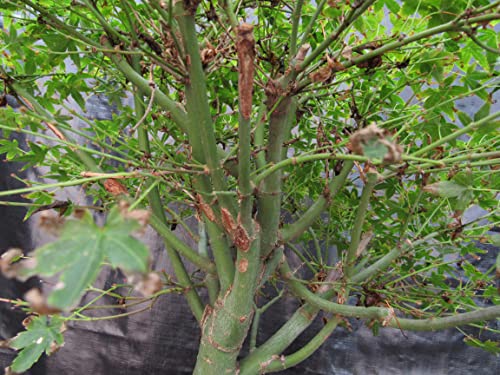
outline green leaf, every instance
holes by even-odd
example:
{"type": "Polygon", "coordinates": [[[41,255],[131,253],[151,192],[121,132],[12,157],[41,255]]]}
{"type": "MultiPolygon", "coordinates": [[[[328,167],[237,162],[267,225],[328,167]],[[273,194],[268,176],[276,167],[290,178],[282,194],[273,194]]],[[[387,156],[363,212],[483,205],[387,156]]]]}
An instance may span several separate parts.
{"type": "Polygon", "coordinates": [[[7,160],[10,160],[16,157],[17,155],[22,154],[22,150],[20,149],[18,145],[18,141],[15,139],[10,140],[6,139],[0,139],[0,154],[4,154],[5,152],[7,160]]]}
{"type": "Polygon", "coordinates": [[[487,58],[485,53],[483,49],[475,44],[471,45],[471,50],[472,56],[479,64],[484,70],[488,71],[490,70],[490,66],[487,58]]]}
{"type": "Polygon", "coordinates": [[[28,211],[23,219],[23,221],[25,221],[41,206],[50,204],[54,201],[54,197],[49,193],[45,191],[37,191],[39,192],[34,192],[26,195],[25,198],[29,199],[32,201],[33,205],[29,207],[28,211]]]}
{"type": "Polygon", "coordinates": [[[10,342],[10,346],[15,349],[21,350],[11,365],[12,371],[17,373],[21,373],[29,369],[40,357],[44,352],[49,356],[53,350],[51,347],[55,342],[56,346],[61,346],[63,342],[63,337],[60,331],[62,326],[63,320],[57,316],[52,317],[50,320],[45,316],[34,317],[28,325],[27,330],[19,334],[10,342]]]}
{"type": "Polygon", "coordinates": [[[83,97],[80,93],[80,92],[76,90],[72,90],[71,93],[71,95],[80,107],[80,108],[84,109],[85,107],[85,101],[83,97]]]}
{"type": "MultiPolygon", "coordinates": [[[[87,243],[83,243],[83,248],[79,248],[80,256],[75,253],[75,260],[71,266],[67,267],[61,275],[59,281],[56,285],[53,292],[49,296],[47,300],[49,305],[61,309],[65,309],[70,307],[74,304],[78,302],[86,287],[92,283],[96,278],[100,270],[100,266],[104,258],[104,254],[100,247],[101,236],[97,235],[92,238],[87,243]]],[[[78,244],[74,242],[73,249],[77,248],[78,244]]],[[[85,239],[82,237],[78,237],[80,241],[85,239]]]]}
{"type": "Polygon", "coordinates": [[[33,166],[41,165],[45,159],[46,155],[49,150],[49,148],[45,146],[40,146],[32,142],[28,142],[31,150],[23,155],[15,158],[15,160],[25,163],[21,170],[27,169],[28,167],[33,166]]]}
{"type": "Polygon", "coordinates": [[[398,13],[400,9],[400,5],[394,0],[386,0],[385,3],[385,4],[390,11],[396,14],[398,13]]]}
{"type": "Polygon", "coordinates": [[[489,340],[483,341],[470,337],[465,337],[464,341],[467,345],[480,348],[493,354],[500,354],[500,343],[496,341],[489,340]]]}
{"type": "Polygon", "coordinates": [[[498,134],[498,129],[500,129],[500,121],[491,121],[485,124],[484,124],[478,128],[477,129],[475,134],[473,134],[481,137],[485,135],[490,135],[496,137],[498,134]]]}
{"type": "Polygon", "coordinates": [[[463,186],[468,187],[472,186],[473,182],[473,177],[472,173],[468,172],[459,172],[453,177],[453,181],[458,184],[463,186]]]}
{"type": "Polygon", "coordinates": [[[440,50],[439,50],[429,52],[429,51],[423,53],[421,59],[422,63],[418,65],[420,72],[426,75],[431,75],[437,82],[441,82],[443,79],[443,72],[444,72],[442,59],[443,59],[448,55],[440,50]]]}
{"type": "Polygon", "coordinates": [[[19,353],[15,359],[12,364],[12,370],[16,373],[20,373],[25,371],[32,367],[34,363],[36,363],[41,356],[45,350],[45,348],[42,341],[42,343],[38,344],[31,345],[25,348],[19,353]]]}
{"type": "Polygon", "coordinates": [[[119,214],[117,209],[113,209],[107,224],[103,227],[99,227],[94,223],[90,214],[87,211],[81,221],[72,220],[66,223],[58,240],[35,251],[36,266],[24,272],[27,276],[36,275],[51,276],[60,273],[60,278],[54,289],[48,298],[49,305],[62,310],[70,308],[76,304],[83,294],[86,287],[94,281],[98,275],[102,262],[107,259],[113,267],[119,267],[127,271],[146,272],[148,265],[148,249],[144,244],[130,236],[131,232],[138,227],[138,222],[126,220],[119,214]]]}
{"type": "Polygon", "coordinates": [[[363,154],[370,159],[383,160],[386,155],[388,151],[388,148],[377,139],[371,139],[371,140],[366,143],[366,144],[362,146],[363,150],[363,154]]]}
{"type": "MultiPolygon", "coordinates": [[[[496,246],[500,246],[500,234],[494,234],[496,235],[492,235],[491,238],[492,244],[494,244],[496,246]]],[[[500,266],[500,254],[499,252],[499,257],[497,259],[497,268],[499,268],[500,266]]]]}
{"type": "Polygon", "coordinates": [[[442,181],[426,186],[423,190],[433,193],[437,193],[440,197],[453,198],[458,197],[465,193],[468,189],[467,186],[461,185],[456,183],[452,181],[442,181]]]}
{"type": "Polygon", "coordinates": [[[490,114],[490,108],[491,106],[489,102],[487,102],[475,113],[474,117],[474,121],[476,122],[482,119],[490,114]]]}
{"type": "Polygon", "coordinates": [[[67,50],[70,45],[70,39],[61,34],[57,33],[55,34],[43,34],[42,37],[45,43],[51,51],[58,52],[63,52],[67,50]]]}
{"type": "Polygon", "coordinates": [[[465,211],[466,208],[468,208],[471,202],[474,198],[474,193],[470,190],[466,189],[464,192],[457,197],[456,202],[454,202],[453,206],[455,210],[465,211]]]}
{"type": "Polygon", "coordinates": [[[141,242],[129,236],[116,236],[108,235],[108,241],[105,241],[102,245],[106,253],[109,260],[113,266],[132,271],[146,272],[148,264],[147,265],[148,249],[141,242]]]}
{"type": "Polygon", "coordinates": [[[472,120],[465,112],[460,111],[457,115],[462,125],[465,126],[472,122],[472,120]]]}

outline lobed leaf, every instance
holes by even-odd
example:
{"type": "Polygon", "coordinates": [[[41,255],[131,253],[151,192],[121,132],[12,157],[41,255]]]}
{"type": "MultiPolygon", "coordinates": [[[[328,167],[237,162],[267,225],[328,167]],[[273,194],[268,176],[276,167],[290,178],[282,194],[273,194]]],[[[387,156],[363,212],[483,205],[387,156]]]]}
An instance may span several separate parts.
{"type": "Polygon", "coordinates": [[[50,319],[45,316],[40,316],[32,319],[28,325],[27,330],[17,335],[10,343],[11,347],[20,351],[11,366],[12,372],[21,373],[29,369],[40,357],[45,352],[48,356],[53,352],[53,348],[62,346],[64,340],[61,331],[63,321],[60,317],[55,316],[50,319]]]}
{"type": "Polygon", "coordinates": [[[146,273],[148,266],[148,250],[146,246],[129,234],[138,227],[137,222],[125,219],[118,214],[117,209],[113,209],[111,213],[107,224],[102,227],[97,227],[88,211],[80,221],[70,221],[66,223],[58,240],[35,251],[36,266],[32,268],[26,268],[23,272],[23,276],[41,275],[48,276],[60,274],[59,281],[48,298],[49,305],[63,310],[73,307],[80,299],[88,285],[94,282],[99,273],[102,262],[108,260],[113,267],[119,267],[128,271],[146,273]]]}

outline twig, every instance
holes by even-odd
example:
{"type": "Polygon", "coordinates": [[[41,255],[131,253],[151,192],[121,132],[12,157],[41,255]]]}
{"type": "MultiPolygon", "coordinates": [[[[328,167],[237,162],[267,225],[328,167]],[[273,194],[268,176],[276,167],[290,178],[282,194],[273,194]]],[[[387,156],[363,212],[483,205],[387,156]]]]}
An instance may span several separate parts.
{"type": "Polygon", "coordinates": [[[136,131],[139,126],[143,123],[151,111],[154,101],[156,90],[156,86],[153,79],[153,74],[154,64],[152,64],[150,68],[149,84],[151,88],[151,92],[150,99],[147,106],[146,110],[145,110],[143,115],[139,120],[132,128],[129,133],[131,135],[136,131]]]}

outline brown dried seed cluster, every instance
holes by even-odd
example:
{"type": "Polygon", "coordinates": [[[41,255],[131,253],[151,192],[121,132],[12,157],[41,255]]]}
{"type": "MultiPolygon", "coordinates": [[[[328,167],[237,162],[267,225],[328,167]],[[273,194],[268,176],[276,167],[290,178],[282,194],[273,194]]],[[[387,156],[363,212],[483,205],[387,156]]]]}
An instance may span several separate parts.
{"type": "Polygon", "coordinates": [[[137,284],[134,289],[141,293],[143,295],[147,297],[151,296],[162,289],[163,285],[161,278],[158,274],[154,272],[150,272],[141,279],[137,284]]]}
{"type": "Polygon", "coordinates": [[[47,303],[46,298],[42,294],[39,289],[33,288],[28,291],[24,296],[25,300],[28,302],[32,310],[33,311],[41,315],[50,315],[59,313],[61,310],[51,307],[47,303]]]}
{"type": "Polygon", "coordinates": [[[0,271],[2,275],[8,278],[12,278],[15,277],[20,264],[21,263],[14,263],[17,259],[21,257],[23,254],[22,250],[16,248],[12,248],[3,253],[0,258],[0,271]]]}
{"type": "Polygon", "coordinates": [[[202,50],[200,55],[203,66],[205,66],[215,59],[215,58],[217,54],[217,50],[208,40],[206,46],[206,47],[202,49],[202,50]]]}
{"type": "Polygon", "coordinates": [[[122,194],[125,195],[129,195],[127,190],[118,180],[110,178],[111,179],[106,179],[104,182],[104,186],[106,190],[107,191],[114,196],[118,196],[122,194]]]}
{"type": "Polygon", "coordinates": [[[55,236],[59,235],[61,230],[65,223],[65,217],[58,214],[51,210],[52,211],[43,211],[39,213],[38,218],[39,222],[38,224],[41,229],[47,233],[55,236]]]}
{"type": "Polygon", "coordinates": [[[121,216],[126,219],[130,220],[134,220],[138,222],[144,228],[149,222],[151,216],[151,212],[147,210],[142,209],[138,209],[129,211],[130,206],[128,202],[121,200],[118,205],[121,216]]]}
{"type": "Polygon", "coordinates": [[[312,82],[324,82],[334,77],[334,74],[345,69],[345,67],[340,62],[335,59],[333,59],[326,55],[326,61],[327,63],[314,72],[308,75],[312,82]]]}

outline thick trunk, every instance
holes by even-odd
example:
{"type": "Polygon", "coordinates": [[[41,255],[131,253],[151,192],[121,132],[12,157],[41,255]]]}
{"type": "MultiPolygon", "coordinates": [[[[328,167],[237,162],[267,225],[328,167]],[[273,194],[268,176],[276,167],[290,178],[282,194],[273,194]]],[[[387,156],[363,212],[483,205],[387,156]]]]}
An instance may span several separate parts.
{"type": "Polygon", "coordinates": [[[239,304],[237,299],[242,293],[246,293],[246,301],[253,301],[254,288],[246,288],[245,291],[243,285],[237,290],[230,290],[227,296],[217,299],[213,307],[207,307],[202,321],[202,334],[198,356],[194,374],[205,375],[235,374],[237,369],[237,358],[248,332],[254,314],[253,304],[243,301],[239,304]]]}
{"type": "Polygon", "coordinates": [[[239,254],[236,261],[237,265],[234,283],[224,295],[220,295],[212,307],[208,305],[205,310],[201,323],[202,327],[202,336],[194,374],[207,375],[235,374],[237,370],[237,358],[247,334],[254,315],[254,299],[257,282],[257,278],[261,264],[259,255],[260,251],[260,235],[258,227],[254,224],[252,235],[252,244],[244,251],[238,247],[239,254]]]}
{"type": "Polygon", "coordinates": [[[203,375],[235,374],[237,370],[237,358],[249,327],[248,319],[240,323],[224,306],[217,306],[223,301],[217,300],[215,308],[207,313],[206,319],[203,322],[203,329],[197,361],[194,374],[203,375]]]}

